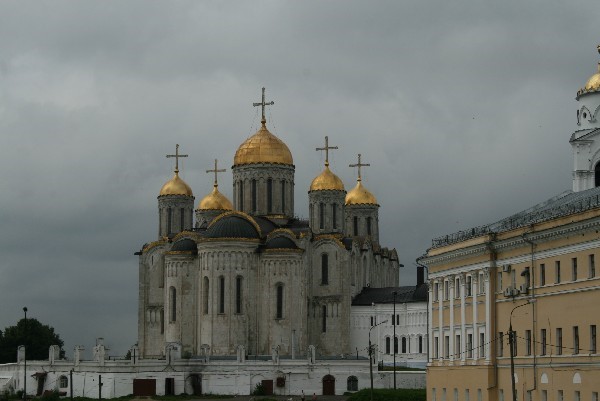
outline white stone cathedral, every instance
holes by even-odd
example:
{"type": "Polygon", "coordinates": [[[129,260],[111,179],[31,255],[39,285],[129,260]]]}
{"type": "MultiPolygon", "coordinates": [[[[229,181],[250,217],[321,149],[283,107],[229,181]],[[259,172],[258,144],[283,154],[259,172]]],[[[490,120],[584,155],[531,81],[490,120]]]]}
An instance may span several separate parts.
{"type": "Polygon", "coordinates": [[[161,358],[173,343],[180,347],[185,355],[273,355],[305,357],[308,349],[314,349],[317,355],[328,356],[352,353],[350,312],[352,299],[366,287],[395,287],[399,281],[399,264],[396,250],[380,247],[377,199],[362,184],[360,170],[365,165],[359,160],[357,185],[347,193],[342,180],[329,169],[328,153],[331,147],[325,142],[325,167],[308,187],[309,221],[294,218],[294,163],[289,147],[267,129],[264,114],[265,101],[263,88],[262,113],[262,127],[238,147],[233,162],[233,205],[218,189],[216,160],[214,190],[195,206],[193,192],[179,175],[177,158],[185,156],[176,151],[175,175],[160,190],[158,198],[159,223],[157,240],[144,245],[139,254],[138,344],[141,356],[147,358],[161,358]]]}

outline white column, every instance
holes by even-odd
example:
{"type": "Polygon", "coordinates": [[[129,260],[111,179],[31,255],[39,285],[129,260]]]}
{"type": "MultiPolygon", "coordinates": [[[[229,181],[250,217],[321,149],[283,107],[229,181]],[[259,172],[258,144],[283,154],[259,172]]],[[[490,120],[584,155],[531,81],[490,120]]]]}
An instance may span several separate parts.
{"type": "Polygon", "coordinates": [[[450,361],[454,360],[455,349],[454,328],[454,290],[455,292],[454,283],[454,277],[450,276],[448,281],[449,289],[449,344],[450,352],[449,350],[450,361]]]}
{"type": "Polygon", "coordinates": [[[479,355],[478,349],[479,337],[477,323],[477,303],[478,281],[478,276],[477,272],[472,272],[472,298],[473,320],[473,357],[475,361],[478,359],[478,353],[479,355]]]}
{"type": "Polygon", "coordinates": [[[491,305],[491,292],[489,274],[489,268],[484,270],[484,277],[485,299],[485,312],[486,316],[485,321],[485,333],[486,349],[485,358],[486,362],[490,362],[490,350],[492,342],[491,341],[490,325],[491,305]]]}
{"type": "Polygon", "coordinates": [[[438,338],[439,344],[438,351],[439,349],[439,360],[442,360],[445,354],[444,345],[445,341],[444,341],[443,318],[443,294],[444,288],[443,281],[441,281],[441,285],[438,285],[438,312],[439,320],[438,318],[439,324],[439,334],[438,338]]]}
{"type": "Polygon", "coordinates": [[[460,279],[460,298],[461,306],[460,304],[461,310],[461,352],[462,350],[461,359],[462,363],[465,364],[467,352],[466,347],[466,332],[465,323],[466,319],[465,298],[465,288],[466,276],[463,274],[461,274],[460,279]]]}
{"type": "MultiPolygon", "coordinates": [[[[432,323],[433,305],[433,281],[429,280],[428,297],[428,314],[427,312],[428,325],[427,338],[428,350],[433,350],[433,337],[432,333],[433,329],[432,323]]],[[[428,352],[429,358],[428,363],[431,363],[432,359],[432,355],[428,352]]]]}

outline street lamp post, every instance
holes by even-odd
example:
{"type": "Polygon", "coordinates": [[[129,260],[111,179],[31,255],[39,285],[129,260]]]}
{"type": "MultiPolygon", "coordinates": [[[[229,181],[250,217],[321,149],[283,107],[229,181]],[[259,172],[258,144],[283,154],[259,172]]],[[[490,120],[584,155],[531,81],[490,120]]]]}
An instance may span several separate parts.
{"type": "Polygon", "coordinates": [[[23,307],[24,315],[24,334],[25,332],[24,339],[24,376],[23,395],[23,399],[26,400],[27,398],[27,389],[26,385],[27,377],[27,355],[26,357],[27,349],[26,339],[27,337],[27,307],[23,307]]]}
{"type": "Polygon", "coordinates": [[[373,370],[372,363],[373,347],[372,347],[370,334],[372,329],[382,324],[387,323],[387,320],[385,320],[372,326],[369,330],[368,335],[369,347],[368,352],[369,356],[370,374],[370,400],[372,401],[373,399],[373,370]]]}
{"type": "Polygon", "coordinates": [[[535,302],[535,299],[528,299],[527,303],[515,306],[511,311],[509,319],[509,335],[510,353],[511,375],[511,383],[512,397],[512,401],[517,401],[516,390],[515,375],[514,368],[515,370],[514,361],[514,354],[516,334],[513,330],[512,325],[512,317],[513,313],[517,308],[531,304],[535,302]]]}
{"type": "Polygon", "coordinates": [[[393,291],[393,315],[392,319],[393,327],[393,378],[394,390],[396,390],[396,351],[397,351],[396,347],[397,343],[396,336],[396,327],[397,319],[395,311],[397,291],[393,291]]]}

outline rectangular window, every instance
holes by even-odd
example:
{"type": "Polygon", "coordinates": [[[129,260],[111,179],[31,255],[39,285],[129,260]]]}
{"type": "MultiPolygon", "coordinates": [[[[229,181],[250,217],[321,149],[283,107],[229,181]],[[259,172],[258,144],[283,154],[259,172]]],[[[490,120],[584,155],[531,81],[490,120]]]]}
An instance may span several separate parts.
{"type": "Polygon", "coordinates": [[[546,355],[547,351],[547,334],[546,329],[541,329],[541,355],[546,355]]]}
{"type": "Polygon", "coordinates": [[[562,355],[562,343],[563,339],[562,334],[562,328],[557,328],[556,331],[556,354],[558,355],[562,355]]]}
{"type": "Polygon", "coordinates": [[[592,392],[592,401],[599,401],[598,392],[592,392]]]}
{"type": "Polygon", "coordinates": [[[395,315],[391,315],[391,321],[393,326],[396,325],[395,319],[395,315]]]}
{"type": "Polygon", "coordinates": [[[254,178],[251,182],[252,210],[252,211],[256,212],[257,210],[257,183],[255,179],[254,178]]]}
{"type": "Polygon", "coordinates": [[[370,318],[370,325],[371,327],[374,326],[374,319],[372,315],[370,318]]]}
{"type": "Polygon", "coordinates": [[[466,343],[467,351],[467,357],[469,358],[473,358],[473,335],[471,334],[467,334],[467,345],[466,343]]]}
{"type": "Polygon", "coordinates": [[[436,388],[432,388],[432,401],[436,401],[436,388]]]}
{"type": "Polygon", "coordinates": [[[221,314],[225,313],[225,279],[222,275],[220,278],[219,276],[219,313],[222,313],[221,314]]]}
{"type": "Polygon", "coordinates": [[[526,330],[525,333],[526,353],[527,356],[531,355],[532,351],[532,335],[531,330],[526,330]]]}
{"type": "Polygon", "coordinates": [[[321,261],[321,271],[322,269],[321,285],[328,285],[328,254],[322,254],[321,261]]]}
{"type": "Polygon", "coordinates": [[[434,358],[438,359],[439,357],[439,337],[435,336],[437,337],[434,337],[434,358]]]}
{"type": "Polygon", "coordinates": [[[497,285],[496,290],[499,294],[500,293],[503,291],[503,285],[502,280],[503,274],[502,272],[498,272],[497,275],[497,279],[496,283],[497,285]]]}
{"type": "Polygon", "coordinates": [[[572,279],[572,281],[576,281],[578,276],[577,267],[577,258],[572,258],[571,261],[572,279]]]}
{"type": "Polygon", "coordinates": [[[418,338],[418,351],[419,353],[423,353],[423,336],[419,335],[418,338]]]}
{"type": "Polygon", "coordinates": [[[454,388],[454,401],[458,401],[458,389],[456,388],[454,388]]]}
{"type": "Polygon", "coordinates": [[[372,235],[372,228],[371,217],[367,217],[366,221],[367,225],[367,235],[372,235]]]}
{"type": "Polygon", "coordinates": [[[580,391],[575,391],[574,394],[574,401],[580,401],[581,397],[580,395],[580,391]]]}
{"type": "Polygon", "coordinates": [[[268,179],[267,182],[267,211],[268,213],[272,213],[273,190],[272,179],[268,179]]]}
{"type": "Polygon", "coordinates": [[[242,313],[242,285],[243,281],[241,276],[237,276],[239,277],[236,277],[236,290],[235,309],[235,313],[240,314],[242,313]]]}
{"type": "Polygon", "coordinates": [[[563,401],[564,397],[563,394],[563,390],[558,390],[557,393],[557,401],[563,401]]]}
{"type": "Polygon", "coordinates": [[[337,229],[337,204],[333,203],[332,206],[332,225],[333,229],[337,229]]]}
{"type": "Polygon", "coordinates": [[[480,343],[479,346],[480,350],[479,355],[481,358],[485,358],[486,354],[485,349],[486,344],[485,343],[485,333],[480,333],[479,336],[480,343]]]}
{"type": "Polygon", "coordinates": [[[448,300],[449,298],[449,283],[446,279],[444,282],[444,300],[448,300]]]}
{"type": "Polygon", "coordinates": [[[461,337],[458,333],[456,336],[455,334],[455,348],[454,357],[456,358],[460,358],[462,353],[461,350],[461,337]]]}
{"type": "Polygon", "coordinates": [[[590,353],[595,354],[596,354],[597,348],[597,342],[596,325],[590,325],[590,353]]]}
{"type": "Polygon", "coordinates": [[[180,230],[178,231],[183,231],[185,228],[184,222],[185,214],[185,210],[184,208],[180,208],[180,230]]]}
{"type": "Polygon", "coordinates": [[[172,210],[173,209],[169,208],[167,210],[167,234],[171,234],[172,232],[172,217],[173,215],[172,210]]]}
{"type": "Polygon", "coordinates": [[[444,338],[444,357],[447,359],[449,359],[449,352],[450,338],[447,334],[444,338]]]}
{"type": "Polygon", "coordinates": [[[578,354],[579,352],[579,331],[578,326],[574,326],[573,329],[573,354],[578,354]]]}
{"type": "Polygon", "coordinates": [[[283,292],[284,288],[283,285],[277,285],[276,290],[276,319],[282,319],[283,317],[283,292]]]}
{"type": "Polygon", "coordinates": [[[437,282],[435,282],[434,285],[433,297],[436,302],[439,300],[439,283],[437,282]]]}
{"type": "Polygon", "coordinates": [[[527,390],[526,393],[526,401],[532,401],[532,392],[531,390],[527,390]]]}
{"type": "Polygon", "coordinates": [[[325,204],[323,203],[319,203],[319,227],[320,229],[324,229],[325,215],[325,204]]]}
{"type": "Polygon", "coordinates": [[[589,267],[589,278],[593,278],[596,276],[595,261],[595,256],[594,254],[590,254],[588,259],[589,267]]]}
{"type": "Polygon", "coordinates": [[[499,392],[499,401],[504,401],[504,393],[503,389],[500,389],[499,392]]]}
{"type": "Polygon", "coordinates": [[[483,273],[480,273],[479,276],[479,294],[485,294],[485,284],[484,277],[483,273]]]}
{"type": "Polygon", "coordinates": [[[454,293],[454,298],[456,299],[460,298],[460,278],[457,277],[455,280],[454,293]]]}
{"type": "Polygon", "coordinates": [[[446,388],[443,388],[442,391],[442,401],[446,401],[446,388]]]}
{"type": "Polygon", "coordinates": [[[470,275],[466,277],[466,296],[472,296],[472,278],[470,275]]]}
{"type": "Polygon", "coordinates": [[[285,193],[285,181],[281,181],[281,213],[284,214],[286,213],[285,193]]]}
{"type": "Polygon", "coordinates": [[[354,236],[358,236],[358,218],[359,217],[355,216],[353,218],[353,234],[354,236]]]}
{"type": "Polygon", "coordinates": [[[511,286],[512,288],[516,288],[516,271],[513,267],[510,272],[511,280],[511,286]]]}
{"type": "Polygon", "coordinates": [[[244,189],[243,182],[239,182],[239,191],[238,189],[239,195],[239,210],[244,210],[244,189]]]}
{"type": "Polygon", "coordinates": [[[477,401],[483,401],[482,392],[481,388],[477,389],[477,401]]]}
{"type": "Polygon", "coordinates": [[[503,355],[504,343],[503,332],[499,332],[498,336],[497,347],[497,353],[499,357],[502,357],[503,355]]]}
{"type": "Polygon", "coordinates": [[[560,283],[561,280],[560,261],[556,261],[555,264],[555,283],[560,283]]]}
{"type": "Polygon", "coordinates": [[[328,306],[324,305],[322,307],[322,332],[325,333],[327,328],[327,307],[328,306]]]}
{"type": "Polygon", "coordinates": [[[541,395],[541,401],[548,401],[547,396],[547,390],[542,390],[541,395]]]}
{"type": "Polygon", "coordinates": [[[546,275],[545,264],[540,264],[540,286],[545,286],[546,282],[546,275]]]}
{"type": "Polygon", "coordinates": [[[470,396],[469,391],[469,389],[465,389],[465,401],[469,401],[470,396]]]}

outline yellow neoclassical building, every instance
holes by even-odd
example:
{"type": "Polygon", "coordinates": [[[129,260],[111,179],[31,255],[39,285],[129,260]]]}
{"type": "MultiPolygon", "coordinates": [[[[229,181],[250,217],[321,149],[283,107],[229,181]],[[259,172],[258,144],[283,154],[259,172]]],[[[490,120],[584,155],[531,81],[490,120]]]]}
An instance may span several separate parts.
{"type": "Polygon", "coordinates": [[[419,261],[429,268],[428,338],[430,352],[427,371],[427,401],[597,401],[600,390],[600,355],[598,351],[598,329],[600,325],[600,254],[600,125],[600,72],[591,77],[583,88],[577,92],[577,128],[570,138],[574,156],[573,189],[500,221],[434,239],[431,247],[419,261]]]}

